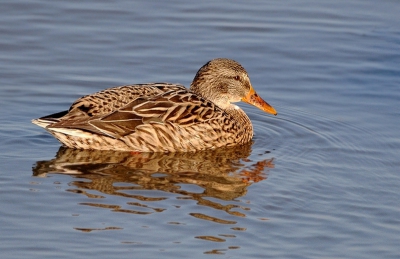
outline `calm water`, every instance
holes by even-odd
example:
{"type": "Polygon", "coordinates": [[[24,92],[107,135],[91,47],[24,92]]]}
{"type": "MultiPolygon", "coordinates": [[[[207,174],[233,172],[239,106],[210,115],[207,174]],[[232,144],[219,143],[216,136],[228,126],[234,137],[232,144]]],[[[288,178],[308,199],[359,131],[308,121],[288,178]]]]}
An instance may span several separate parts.
{"type": "Polygon", "coordinates": [[[0,13],[0,194],[0,258],[7,258],[290,258],[400,258],[400,109],[400,3],[396,1],[246,1],[242,3],[167,1],[70,1],[14,0],[2,2],[0,13]],[[278,117],[269,116],[252,107],[241,105],[252,119],[256,133],[253,143],[237,148],[192,154],[144,154],[136,156],[110,152],[86,152],[60,148],[60,144],[45,131],[30,123],[31,119],[66,109],[77,97],[109,87],[133,83],[165,81],[189,85],[197,69],[207,61],[217,57],[227,57],[239,61],[247,70],[258,93],[278,110],[278,117]]]}

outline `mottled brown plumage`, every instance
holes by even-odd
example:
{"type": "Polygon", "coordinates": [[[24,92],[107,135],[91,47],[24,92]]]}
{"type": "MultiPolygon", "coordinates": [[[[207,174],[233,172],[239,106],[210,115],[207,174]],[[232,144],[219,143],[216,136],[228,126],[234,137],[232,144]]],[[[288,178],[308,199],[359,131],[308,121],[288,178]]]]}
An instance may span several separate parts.
{"type": "Polygon", "coordinates": [[[114,150],[148,152],[182,152],[203,150],[246,143],[251,140],[253,133],[252,125],[247,115],[237,106],[233,102],[243,101],[251,104],[265,111],[276,115],[276,111],[258,96],[252,87],[247,73],[241,65],[235,61],[228,59],[214,59],[199,69],[191,85],[190,90],[181,85],[164,83],[129,85],[111,88],[80,98],[73,103],[69,110],[33,120],[32,122],[46,129],[62,143],[68,147],[82,149],[114,150]]]}

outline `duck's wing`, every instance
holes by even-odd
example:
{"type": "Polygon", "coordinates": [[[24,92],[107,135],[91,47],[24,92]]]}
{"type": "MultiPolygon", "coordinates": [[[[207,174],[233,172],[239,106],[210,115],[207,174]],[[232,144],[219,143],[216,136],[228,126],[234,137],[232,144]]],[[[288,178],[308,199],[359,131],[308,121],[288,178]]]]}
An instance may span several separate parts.
{"type": "Polygon", "coordinates": [[[68,110],[52,114],[36,119],[32,120],[33,123],[44,128],[62,121],[72,123],[74,122],[80,124],[84,121],[107,115],[121,108],[140,97],[150,98],[168,91],[172,91],[187,90],[183,85],[166,83],[149,83],[147,84],[142,84],[128,85],[110,88],[99,92],[81,97],[74,102],[68,110]]]}
{"type": "Polygon", "coordinates": [[[96,93],[84,96],[75,101],[70,107],[69,112],[80,111],[80,116],[91,117],[101,115],[106,115],[123,107],[129,103],[139,98],[143,97],[148,98],[159,95],[165,92],[183,90],[187,89],[183,85],[166,83],[149,83],[147,84],[142,84],[128,85],[106,89],[96,93]]]}
{"type": "Polygon", "coordinates": [[[127,135],[134,133],[138,127],[155,123],[159,126],[164,124],[172,124],[177,127],[186,127],[201,123],[207,123],[209,120],[222,119],[229,117],[225,112],[212,103],[185,89],[177,91],[168,91],[150,98],[142,97],[137,98],[121,108],[106,115],[96,115],[89,118],[77,118],[70,120],[66,118],[58,122],[51,125],[51,128],[79,129],[107,136],[118,139],[127,135]]]}

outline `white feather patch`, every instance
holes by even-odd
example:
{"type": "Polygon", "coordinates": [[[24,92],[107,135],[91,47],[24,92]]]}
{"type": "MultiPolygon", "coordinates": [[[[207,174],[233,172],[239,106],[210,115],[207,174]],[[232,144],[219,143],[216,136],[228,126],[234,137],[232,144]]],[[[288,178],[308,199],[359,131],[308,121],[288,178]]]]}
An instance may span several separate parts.
{"type": "Polygon", "coordinates": [[[80,130],[76,129],[58,128],[46,128],[50,131],[57,132],[72,136],[83,138],[91,138],[91,137],[93,134],[80,130]]]}

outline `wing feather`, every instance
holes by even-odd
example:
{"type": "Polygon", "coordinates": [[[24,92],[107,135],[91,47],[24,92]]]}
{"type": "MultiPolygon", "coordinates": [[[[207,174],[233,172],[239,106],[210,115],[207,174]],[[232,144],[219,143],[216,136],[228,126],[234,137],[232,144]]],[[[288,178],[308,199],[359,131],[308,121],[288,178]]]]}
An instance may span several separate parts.
{"type": "MultiPolygon", "coordinates": [[[[74,115],[74,111],[70,111],[69,115],[73,120],[68,120],[68,115],[61,121],[51,125],[52,128],[62,128],[79,129],[107,136],[118,139],[134,133],[137,129],[143,125],[158,125],[157,128],[163,124],[170,124],[176,127],[186,127],[191,126],[220,118],[222,123],[224,118],[229,117],[226,113],[211,102],[204,99],[185,89],[175,91],[167,91],[160,94],[147,97],[139,97],[133,100],[122,107],[105,115],[94,115],[77,119],[74,115]]],[[[82,111],[75,111],[81,115],[82,111]]]]}
{"type": "Polygon", "coordinates": [[[90,117],[100,115],[106,115],[121,108],[135,100],[142,97],[148,98],[159,95],[165,92],[172,91],[177,91],[186,89],[183,85],[164,83],[151,83],[147,84],[142,84],[128,85],[110,88],[96,93],[84,96],[75,101],[70,107],[69,112],[77,112],[84,113],[80,116],[90,117]]]}

